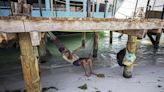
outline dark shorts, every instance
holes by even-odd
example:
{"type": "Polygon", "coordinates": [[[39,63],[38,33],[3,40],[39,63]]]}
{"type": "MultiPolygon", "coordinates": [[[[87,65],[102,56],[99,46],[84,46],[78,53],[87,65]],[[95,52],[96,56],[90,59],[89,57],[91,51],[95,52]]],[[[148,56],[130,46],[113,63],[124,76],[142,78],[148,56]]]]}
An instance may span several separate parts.
{"type": "Polygon", "coordinates": [[[89,59],[87,58],[80,58],[72,63],[74,64],[72,65],[79,66],[81,65],[81,61],[84,59],[89,59]]]}

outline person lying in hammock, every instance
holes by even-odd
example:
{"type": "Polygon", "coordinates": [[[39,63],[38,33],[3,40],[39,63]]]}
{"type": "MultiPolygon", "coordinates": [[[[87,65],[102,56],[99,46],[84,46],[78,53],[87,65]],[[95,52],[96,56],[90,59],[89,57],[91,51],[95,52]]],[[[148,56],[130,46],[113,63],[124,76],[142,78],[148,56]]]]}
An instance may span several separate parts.
{"type": "Polygon", "coordinates": [[[76,66],[82,66],[82,67],[84,70],[86,76],[88,77],[92,76],[90,75],[95,73],[93,73],[93,62],[91,58],[80,58],[75,54],[71,53],[69,50],[62,48],[60,48],[60,50],[62,53],[62,55],[63,59],[76,66]],[[87,66],[88,64],[90,70],[88,73],[87,70],[87,66]],[[61,50],[62,49],[64,50],[61,50]]]}

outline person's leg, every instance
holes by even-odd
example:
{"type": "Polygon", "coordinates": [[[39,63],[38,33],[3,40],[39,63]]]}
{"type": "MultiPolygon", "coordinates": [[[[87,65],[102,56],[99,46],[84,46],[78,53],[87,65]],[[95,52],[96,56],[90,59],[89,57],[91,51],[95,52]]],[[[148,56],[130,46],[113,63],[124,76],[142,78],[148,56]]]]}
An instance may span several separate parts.
{"type": "Polygon", "coordinates": [[[90,75],[87,71],[86,67],[87,68],[86,64],[87,66],[87,63],[85,59],[82,59],[80,62],[82,67],[84,71],[86,76],[89,77],[90,75]]]}
{"type": "Polygon", "coordinates": [[[87,60],[88,66],[89,64],[90,74],[94,73],[93,72],[93,64],[92,59],[88,58],[87,60]]]}

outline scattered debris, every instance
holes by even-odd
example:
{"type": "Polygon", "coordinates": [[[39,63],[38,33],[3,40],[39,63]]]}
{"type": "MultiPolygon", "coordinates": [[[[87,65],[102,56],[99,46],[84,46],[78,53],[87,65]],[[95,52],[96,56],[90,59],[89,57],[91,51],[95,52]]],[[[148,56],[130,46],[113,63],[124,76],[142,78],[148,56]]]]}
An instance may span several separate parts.
{"type": "Polygon", "coordinates": [[[141,81],[136,82],[139,83],[141,83],[141,81]]]}
{"type": "Polygon", "coordinates": [[[151,72],[153,74],[156,72],[151,72]]]}
{"type": "Polygon", "coordinates": [[[98,90],[99,89],[95,87],[93,88],[97,91],[94,92],[102,92],[98,90]]]}
{"type": "Polygon", "coordinates": [[[161,88],[163,86],[159,85],[158,84],[158,88],[161,88]]]}
{"type": "Polygon", "coordinates": [[[83,90],[84,90],[88,89],[87,84],[84,84],[84,85],[77,87],[79,88],[83,90]]]}
{"type": "Polygon", "coordinates": [[[99,73],[101,74],[97,74],[97,77],[102,78],[106,77],[104,76],[106,75],[99,73]]]}
{"type": "Polygon", "coordinates": [[[98,88],[94,87],[95,90],[98,90],[98,88]]]}
{"type": "Polygon", "coordinates": [[[42,88],[42,92],[44,92],[50,89],[53,89],[57,91],[58,89],[58,88],[51,86],[52,87],[48,87],[42,88]]]}
{"type": "Polygon", "coordinates": [[[159,78],[157,81],[161,81],[159,78]]]}

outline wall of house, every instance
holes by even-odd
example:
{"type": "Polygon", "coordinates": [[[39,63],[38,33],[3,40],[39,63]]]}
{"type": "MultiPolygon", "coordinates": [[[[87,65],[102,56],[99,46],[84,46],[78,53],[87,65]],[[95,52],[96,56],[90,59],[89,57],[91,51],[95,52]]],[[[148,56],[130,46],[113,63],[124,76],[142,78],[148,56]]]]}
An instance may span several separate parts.
{"type": "MultiPolygon", "coordinates": [[[[65,0],[65,1],[63,0],[63,1],[65,4],[65,10],[59,10],[55,11],[55,5],[54,8],[54,17],[79,17],[84,18],[86,17],[86,13],[88,12],[86,12],[87,0],[74,0],[74,2],[81,2],[82,4],[82,10],[80,11],[71,11],[73,10],[71,5],[70,4],[70,0],[65,0]]],[[[50,4],[50,0],[45,0],[45,1],[42,5],[42,9],[43,17],[48,17],[52,16],[50,4]]],[[[0,16],[9,16],[10,14],[10,7],[7,1],[5,3],[8,5],[2,5],[4,4],[1,0],[0,9],[0,16]]],[[[100,11],[102,10],[100,6],[100,4],[102,5],[102,3],[98,3],[95,2],[96,6],[95,4],[96,7],[95,8],[96,10],[93,15],[91,12],[91,16],[95,17],[96,18],[104,18],[104,11],[100,11]]],[[[40,16],[39,7],[38,3],[33,3],[33,5],[32,16],[36,16],[36,17],[40,16]]],[[[109,11],[106,12],[106,16],[107,18],[111,17],[111,11],[107,12],[109,11]]],[[[107,4],[107,9],[111,9],[110,7],[110,3],[107,4]]]]}

